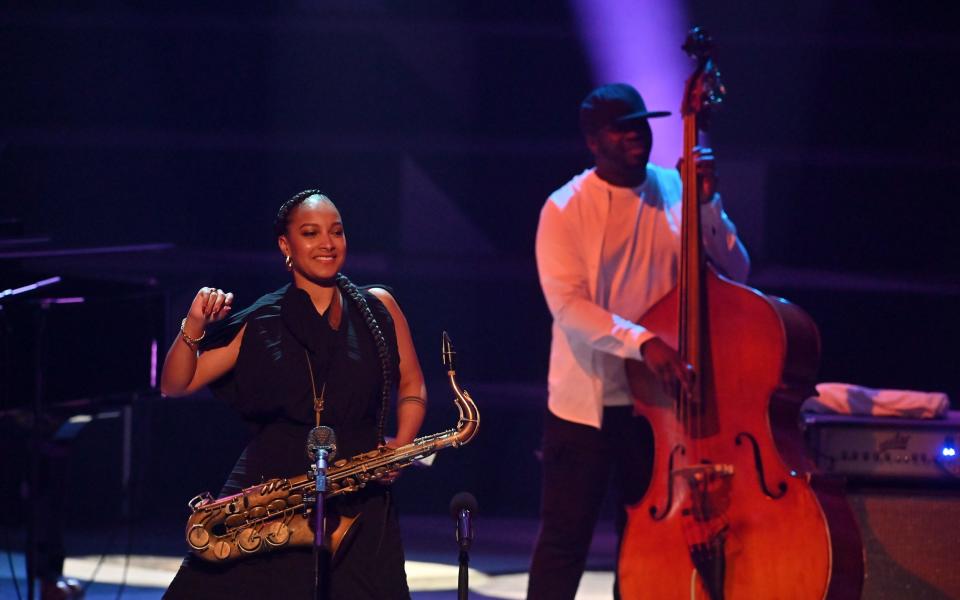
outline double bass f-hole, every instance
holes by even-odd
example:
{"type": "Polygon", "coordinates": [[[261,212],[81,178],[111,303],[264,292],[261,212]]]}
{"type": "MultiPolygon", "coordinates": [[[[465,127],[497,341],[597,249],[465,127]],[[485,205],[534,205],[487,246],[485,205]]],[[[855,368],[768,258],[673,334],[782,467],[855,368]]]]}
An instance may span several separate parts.
{"type": "Polygon", "coordinates": [[[674,489],[674,465],[675,457],[678,453],[682,456],[686,454],[686,448],[681,444],[677,444],[671,451],[667,471],[667,495],[662,512],[658,509],[656,505],[651,505],[649,512],[651,518],[655,521],[660,521],[667,515],[673,503],[674,489]]]}
{"type": "Polygon", "coordinates": [[[777,492],[773,492],[767,485],[763,460],[757,441],[753,435],[747,432],[739,432],[735,438],[735,444],[738,446],[742,445],[742,440],[745,438],[750,441],[752,448],[755,468],[760,486],[764,494],[768,497],[774,500],[778,500],[784,496],[787,490],[788,486],[786,482],[782,481],[777,484],[777,492]]]}

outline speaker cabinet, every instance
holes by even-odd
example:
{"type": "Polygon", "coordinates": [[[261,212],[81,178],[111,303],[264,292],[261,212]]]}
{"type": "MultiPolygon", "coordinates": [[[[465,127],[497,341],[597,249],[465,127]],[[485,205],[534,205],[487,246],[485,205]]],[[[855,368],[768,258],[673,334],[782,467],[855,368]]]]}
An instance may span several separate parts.
{"type": "Polygon", "coordinates": [[[847,498],[859,524],[866,560],[863,600],[960,600],[960,490],[957,486],[936,489],[929,487],[917,488],[872,486],[849,487],[847,498]]]}

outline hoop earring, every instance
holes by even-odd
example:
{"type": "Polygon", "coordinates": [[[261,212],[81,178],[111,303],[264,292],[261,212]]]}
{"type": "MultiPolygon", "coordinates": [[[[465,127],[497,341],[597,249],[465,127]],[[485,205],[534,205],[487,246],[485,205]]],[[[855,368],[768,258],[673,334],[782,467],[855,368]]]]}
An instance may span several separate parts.
{"type": "Polygon", "coordinates": [[[284,263],[288,271],[292,271],[293,267],[292,259],[290,255],[285,255],[284,263]]]}

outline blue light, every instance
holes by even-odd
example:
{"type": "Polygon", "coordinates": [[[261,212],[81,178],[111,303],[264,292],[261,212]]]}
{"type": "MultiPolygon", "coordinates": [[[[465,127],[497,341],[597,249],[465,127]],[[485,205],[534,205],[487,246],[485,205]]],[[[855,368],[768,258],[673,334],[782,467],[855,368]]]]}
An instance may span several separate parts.
{"type": "Polygon", "coordinates": [[[942,450],[942,455],[945,457],[952,457],[956,456],[956,449],[952,447],[944,447],[942,450]]]}

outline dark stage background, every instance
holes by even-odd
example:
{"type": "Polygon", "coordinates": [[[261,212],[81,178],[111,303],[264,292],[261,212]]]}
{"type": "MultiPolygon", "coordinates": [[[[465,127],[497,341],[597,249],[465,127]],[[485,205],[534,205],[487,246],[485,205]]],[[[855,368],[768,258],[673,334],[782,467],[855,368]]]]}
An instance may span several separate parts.
{"type": "MultiPolygon", "coordinates": [[[[243,427],[208,397],[163,401],[147,393],[149,359],[131,357],[126,342],[158,336],[161,357],[197,287],[211,284],[236,292],[240,306],[281,285],[287,276],[270,230],[278,204],[299,189],[325,189],[343,212],[351,248],[346,271],[354,280],[392,285],[411,324],[426,374],[433,381],[426,433],[448,428],[455,418],[439,360],[439,332],[448,329],[460,354],[462,382],[480,403],[484,426],[474,445],[439,455],[435,469],[410,473],[399,484],[405,512],[442,513],[454,491],[472,490],[487,514],[534,516],[540,482],[535,454],[543,409],[550,320],[537,283],[532,253],[537,216],[546,195],[591,163],[577,132],[577,104],[595,83],[572,11],[564,2],[368,1],[62,3],[42,1],[4,4],[0,14],[0,216],[4,216],[0,289],[59,274],[66,281],[44,295],[80,294],[99,299],[100,316],[71,315],[51,307],[40,347],[27,301],[7,310],[8,337],[3,410],[31,405],[38,351],[49,402],[99,397],[107,390],[118,405],[135,392],[133,427],[134,516],[168,515],[179,526],[187,498],[205,489],[216,491],[244,441],[243,427]]],[[[823,340],[822,379],[945,392],[960,398],[957,356],[960,247],[956,240],[959,165],[954,81],[960,46],[953,16],[922,2],[707,2],[690,2],[688,20],[715,32],[729,96],[712,132],[727,206],[755,260],[751,284],[799,303],[820,323],[823,340]]],[[[67,483],[76,495],[66,519],[109,518],[85,505],[117,485],[122,437],[119,419],[94,422],[77,439],[67,483]]],[[[3,520],[17,521],[16,490],[25,463],[12,441],[4,459],[3,520]]],[[[8,441],[23,430],[7,422],[8,441]]]]}

